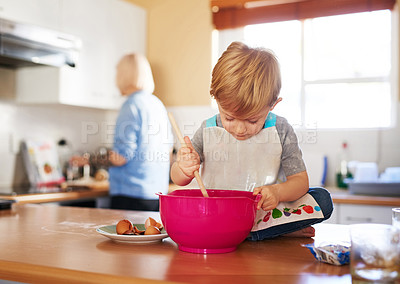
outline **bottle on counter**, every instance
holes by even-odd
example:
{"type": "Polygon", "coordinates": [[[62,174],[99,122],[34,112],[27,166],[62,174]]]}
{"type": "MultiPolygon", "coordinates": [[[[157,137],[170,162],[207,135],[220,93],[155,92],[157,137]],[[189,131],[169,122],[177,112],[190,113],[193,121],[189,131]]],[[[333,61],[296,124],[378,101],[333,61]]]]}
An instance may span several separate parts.
{"type": "Polygon", "coordinates": [[[347,188],[348,186],[348,180],[352,178],[352,174],[349,170],[349,165],[348,167],[349,159],[348,146],[347,142],[343,142],[339,153],[338,162],[336,170],[336,186],[340,188],[347,188]]]}
{"type": "Polygon", "coordinates": [[[70,142],[64,138],[63,138],[58,141],[57,146],[57,150],[62,171],[64,177],[68,180],[68,176],[69,160],[71,158],[72,152],[72,147],[70,142]]]}

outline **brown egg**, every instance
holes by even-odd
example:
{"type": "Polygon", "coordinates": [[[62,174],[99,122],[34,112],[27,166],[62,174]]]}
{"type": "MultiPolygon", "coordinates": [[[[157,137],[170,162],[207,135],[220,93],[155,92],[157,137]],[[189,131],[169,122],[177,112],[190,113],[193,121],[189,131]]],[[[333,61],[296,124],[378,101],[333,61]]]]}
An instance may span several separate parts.
{"type": "Polygon", "coordinates": [[[116,226],[116,230],[119,235],[132,233],[133,227],[133,223],[132,225],[131,221],[125,219],[120,221],[119,221],[116,226]]]}
{"type": "Polygon", "coordinates": [[[156,227],[154,226],[151,226],[147,227],[145,232],[143,233],[146,235],[150,235],[161,234],[160,230],[156,227]]]}

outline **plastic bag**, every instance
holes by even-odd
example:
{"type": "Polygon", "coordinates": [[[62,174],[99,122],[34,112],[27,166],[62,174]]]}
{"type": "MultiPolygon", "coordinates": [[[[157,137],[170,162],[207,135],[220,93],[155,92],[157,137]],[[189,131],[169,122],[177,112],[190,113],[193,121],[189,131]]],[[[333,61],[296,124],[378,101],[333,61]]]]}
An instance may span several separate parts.
{"type": "Polygon", "coordinates": [[[308,244],[302,246],[308,248],[317,260],[326,263],[336,265],[342,265],[350,263],[350,244],[322,244],[318,246],[314,246],[314,244],[308,244]]]}

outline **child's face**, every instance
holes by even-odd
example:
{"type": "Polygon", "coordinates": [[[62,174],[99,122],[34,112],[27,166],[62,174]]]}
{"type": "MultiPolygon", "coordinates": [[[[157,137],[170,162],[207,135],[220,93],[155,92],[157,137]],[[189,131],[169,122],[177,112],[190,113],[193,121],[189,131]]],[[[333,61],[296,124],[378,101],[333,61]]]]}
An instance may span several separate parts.
{"type": "Polygon", "coordinates": [[[259,133],[263,129],[268,113],[273,110],[277,103],[279,103],[282,99],[279,97],[272,107],[267,106],[260,111],[256,114],[250,117],[244,118],[237,118],[234,112],[229,111],[224,109],[218,104],[219,111],[221,116],[221,120],[224,128],[227,131],[238,140],[245,140],[259,133]]]}
{"type": "Polygon", "coordinates": [[[266,107],[256,114],[254,116],[243,119],[239,119],[236,117],[234,112],[230,112],[224,109],[219,105],[218,105],[222,123],[226,131],[227,131],[238,140],[245,140],[257,134],[263,129],[266,118],[268,114],[271,109],[270,107],[266,107]]]}

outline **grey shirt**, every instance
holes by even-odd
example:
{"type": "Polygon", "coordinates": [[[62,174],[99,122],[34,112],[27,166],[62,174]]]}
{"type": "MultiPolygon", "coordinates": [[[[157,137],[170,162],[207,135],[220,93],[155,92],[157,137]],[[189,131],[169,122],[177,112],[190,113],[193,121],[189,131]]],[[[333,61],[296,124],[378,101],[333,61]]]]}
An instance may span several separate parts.
{"type": "MultiPolygon", "coordinates": [[[[276,127],[282,148],[281,163],[281,168],[286,177],[299,173],[306,170],[305,164],[302,158],[302,153],[299,147],[297,137],[292,127],[285,118],[276,115],[276,122],[275,127],[276,127]]],[[[193,146],[196,151],[200,156],[201,162],[205,161],[204,160],[203,147],[203,130],[206,126],[206,121],[203,121],[200,127],[196,132],[191,140],[193,146]]],[[[218,113],[217,118],[217,127],[223,127],[220,116],[218,113]]],[[[262,158],[261,152],[260,156],[256,158],[262,158]]]]}

